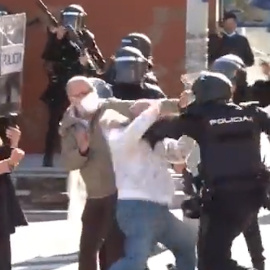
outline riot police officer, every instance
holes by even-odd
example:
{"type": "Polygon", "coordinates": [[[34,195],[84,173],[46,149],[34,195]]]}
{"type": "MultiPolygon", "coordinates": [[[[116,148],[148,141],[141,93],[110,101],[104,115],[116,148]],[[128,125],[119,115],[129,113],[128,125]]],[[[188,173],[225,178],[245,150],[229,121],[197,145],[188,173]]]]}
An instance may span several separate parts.
{"type": "MultiPolygon", "coordinates": [[[[105,65],[105,61],[99,48],[95,40],[94,34],[88,30],[85,24],[85,21],[87,14],[83,8],[79,5],[75,4],[72,4],[67,7],[61,11],[61,25],[65,27],[69,33],[70,28],[76,32],[77,36],[80,40],[82,45],[86,48],[89,55],[91,59],[90,63],[94,66],[94,68],[97,73],[101,73],[103,70],[105,65]]],[[[71,38],[69,34],[69,38],[71,38]]]]}
{"type": "Polygon", "coordinates": [[[260,150],[260,133],[265,132],[270,135],[270,117],[263,111],[252,103],[240,106],[230,102],[232,85],[229,79],[223,74],[211,72],[203,72],[193,85],[192,90],[195,95],[195,101],[187,107],[186,112],[180,115],[165,116],[156,122],[146,133],[144,137],[152,145],[166,137],[178,138],[184,134],[196,140],[200,146],[201,164],[201,171],[204,181],[202,191],[202,199],[198,247],[198,270],[217,270],[236,270],[245,269],[232,260],[230,251],[233,240],[242,232],[263,204],[265,197],[265,189],[268,184],[268,174],[261,161],[260,150]]]}
{"type": "Polygon", "coordinates": [[[247,76],[246,67],[242,59],[239,57],[233,54],[228,54],[223,56],[222,56],[214,61],[210,68],[210,70],[212,70],[216,72],[220,72],[224,74],[231,80],[233,80],[233,101],[237,104],[251,100],[251,92],[247,82],[247,76]]]}
{"type": "MultiPolygon", "coordinates": [[[[151,84],[157,85],[158,83],[157,77],[155,75],[153,71],[154,63],[153,65],[152,47],[152,43],[149,37],[142,33],[139,33],[133,32],[122,38],[121,42],[120,49],[127,46],[132,47],[139,49],[144,56],[148,61],[148,68],[144,76],[144,82],[151,84]]],[[[114,84],[115,74],[114,62],[112,59],[112,63],[105,74],[104,73],[105,80],[112,84],[114,84]]]]}
{"type": "Polygon", "coordinates": [[[4,16],[10,14],[12,13],[5,7],[6,6],[0,5],[0,6],[0,16],[4,16]]]}
{"type": "Polygon", "coordinates": [[[158,80],[153,70],[154,66],[153,59],[153,54],[152,43],[149,37],[142,33],[138,33],[134,32],[129,34],[121,40],[121,47],[130,46],[131,46],[140,50],[144,56],[148,61],[148,69],[144,77],[145,82],[152,84],[158,84],[158,80]]]}
{"type": "Polygon", "coordinates": [[[137,49],[133,47],[126,46],[118,50],[115,57],[115,78],[113,88],[112,86],[113,95],[117,98],[125,100],[134,100],[144,98],[153,99],[164,98],[165,96],[159,86],[148,83],[144,81],[144,76],[148,69],[148,61],[141,52],[137,49]]]}
{"type": "MultiPolygon", "coordinates": [[[[243,232],[248,248],[252,261],[254,267],[259,270],[264,270],[264,261],[265,259],[263,255],[264,248],[263,247],[260,231],[258,221],[257,215],[254,215],[251,221],[249,226],[243,232]]],[[[237,88],[238,72],[242,70],[244,66],[244,64],[241,58],[237,56],[233,55],[226,55],[221,57],[214,61],[211,70],[222,73],[230,79],[232,83],[234,88],[237,88]]]]}
{"type": "Polygon", "coordinates": [[[58,125],[66,108],[68,103],[65,88],[66,82],[73,76],[78,75],[95,76],[97,72],[96,67],[99,65],[103,66],[103,58],[96,45],[93,34],[86,28],[84,23],[86,15],[87,15],[81,6],[75,5],[71,5],[61,11],[60,25],[57,27],[49,27],[47,43],[41,58],[44,60],[44,65],[48,78],[48,84],[47,88],[40,98],[48,106],[49,114],[48,129],[45,144],[45,153],[43,163],[44,166],[53,166],[53,154],[57,144],[58,138],[58,125]],[[70,30],[75,31],[78,35],[80,39],[77,43],[70,40],[70,30]],[[86,49],[82,52],[82,47],[78,46],[78,42],[85,42],[87,39],[86,49]],[[100,59],[98,64],[94,64],[93,55],[95,56],[95,59],[100,59]]]}

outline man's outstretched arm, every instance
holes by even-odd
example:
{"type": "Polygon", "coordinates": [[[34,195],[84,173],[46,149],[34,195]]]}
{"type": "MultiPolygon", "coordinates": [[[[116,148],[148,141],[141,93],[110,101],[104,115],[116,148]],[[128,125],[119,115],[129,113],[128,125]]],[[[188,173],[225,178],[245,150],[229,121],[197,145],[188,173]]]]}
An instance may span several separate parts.
{"type": "Polygon", "coordinates": [[[172,138],[178,140],[182,135],[186,135],[194,139],[196,139],[200,129],[196,119],[191,118],[186,115],[172,114],[169,115],[165,115],[161,117],[150,127],[144,135],[143,138],[149,142],[151,146],[155,146],[156,142],[163,140],[165,138],[172,138]]]}
{"type": "MultiPolygon", "coordinates": [[[[138,101],[139,100],[130,100],[132,101],[125,100],[121,100],[114,98],[110,98],[105,101],[104,105],[106,109],[111,109],[115,110],[124,115],[128,117],[132,117],[130,110],[130,108],[135,102],[138,103],[138,102],[147,103],[147,107],[151,102],[155,102],[156,100],[143,99],[138,101]]],[[[162,114],[169,113],[177,113],[179,110],[178,106],[179,100],[177,99],[161,99],[161,112],[162,114]]]]}

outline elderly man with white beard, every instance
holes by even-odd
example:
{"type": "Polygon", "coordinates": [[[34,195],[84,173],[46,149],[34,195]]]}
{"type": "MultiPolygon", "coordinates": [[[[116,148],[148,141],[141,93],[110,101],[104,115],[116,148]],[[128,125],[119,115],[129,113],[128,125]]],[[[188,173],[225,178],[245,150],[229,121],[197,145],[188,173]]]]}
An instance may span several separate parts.
{"type": "Polygon", "coordinates": [[[87,194],[87,198],[82,217],[82,229],[80,245],[79,264],[79,270],[97,270],[97,255],[102,246],[106,251],[106,258],[100,258],[100,264],[101,268],[106,269],[121,255],[121,246],[116,245],[121,242],[121,236],[114,218],[117,196],[117,192],[114,179],[113,168],[108,147],[105,139],[99,126],[99,118],[102,114],[102,110],[98,110],[98,96],[86,77],[78,76],[69,80],[66,87],[68,98],[71,104],[65,113],[60,126],[61,144],[61,155],[66,169],[70,171],[76,170],[80,170],[80,174],[85,184],[87,194]],[[84,119],[80,104],[81,99],[90,93],[91,97],[91,121],[84,119]]]}

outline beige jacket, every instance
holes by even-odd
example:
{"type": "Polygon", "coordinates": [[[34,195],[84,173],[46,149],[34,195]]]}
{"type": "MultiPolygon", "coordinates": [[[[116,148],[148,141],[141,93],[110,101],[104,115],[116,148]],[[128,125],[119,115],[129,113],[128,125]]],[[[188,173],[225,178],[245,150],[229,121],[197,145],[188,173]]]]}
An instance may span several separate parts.
{"type": "MultiPolygon", "coordinates": [[[[88,198],[102,198],[116,192],[116,188],[115,183],[113,167],[111,159],[110,151],[100,125],[101,118],[103,123],[106,121],[104,113],[107,109],[115,110],[128,117],[131,117],[129,109],[131,105],[133,105],[134,101],[122,101],[112,98],[103,103],[88,125],[88,129],[90,142],[90,150],[87,156],[81,156],[79,152],[75,137],[75,131],[76,127],[81,120],[73,116],[70,112],[70,108],[68,108],[63,117],[59,132],[61,136],[61,154],[64,165],[67,170],[70,171],[79,169],[86,186],[88,198]]],[[[161,108],[162,112],[177,112],[178,110],[177,104],[179,100],[175,99],[176,100],[163,100],[161,108]]]]}

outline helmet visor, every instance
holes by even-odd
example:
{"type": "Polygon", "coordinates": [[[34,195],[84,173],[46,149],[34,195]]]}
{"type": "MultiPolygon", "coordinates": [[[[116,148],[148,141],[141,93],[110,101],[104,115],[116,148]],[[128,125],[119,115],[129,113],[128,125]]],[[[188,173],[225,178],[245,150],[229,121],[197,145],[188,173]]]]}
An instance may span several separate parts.
{"type": "Polygon", "coordinates": [[[62,25],[65,27],[70,26],[74,29],[76,30],[80,30],[82,26],[82,17],[80,13],[76,12],[63,12],[62,15],[62,25]]]}

